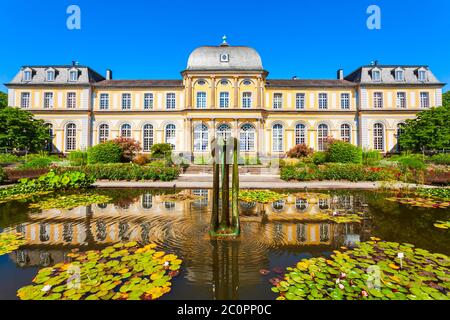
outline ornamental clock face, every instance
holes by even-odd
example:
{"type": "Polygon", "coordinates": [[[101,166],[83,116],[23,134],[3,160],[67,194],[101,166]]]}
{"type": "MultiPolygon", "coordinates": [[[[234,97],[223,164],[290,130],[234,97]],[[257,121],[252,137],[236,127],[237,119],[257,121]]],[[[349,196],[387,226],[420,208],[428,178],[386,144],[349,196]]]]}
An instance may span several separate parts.
{"type": "Polygon", "coordinates": [[[229,54],[220,54],[220,62],[229,62],[229,54]]]}

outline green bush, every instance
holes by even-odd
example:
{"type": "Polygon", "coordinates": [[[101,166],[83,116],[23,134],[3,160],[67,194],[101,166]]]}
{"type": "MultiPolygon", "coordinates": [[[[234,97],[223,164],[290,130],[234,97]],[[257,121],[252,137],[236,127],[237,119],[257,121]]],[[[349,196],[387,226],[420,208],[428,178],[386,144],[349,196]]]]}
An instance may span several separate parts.
{"type": "Polygon", "coordinates": [[[74,151],[69,153],[68,158],[69,161],[71,166],[83,166],[87,164],[88,160],[88,152],[84,151],[74,151]]]}
{"type": "Polygon", "coordinates": [[[290,158],[300,158],[307,157],[313,154],[314,152],[314,150],[306,145],[304,144],[301,144],[297,145],[287,152],[287,156],[290,158]]]}
{"type": "Polygon", "coordinates": [[[95,164],[99,163],[103,164],[110,163],[120,163],[122,155],[122,151],[121,147],[117,144],[113,142],[107,142],[105,143],[99,144],[89,149],[87,154],[88,156],[87,158],[88,164],[95,164]]]}
{"type": "Polygon", "coordinates": [[[170,157],[170,156],[172,153],[172,147],[170,144],[164,143],[160,143],[162,144],[154,144],[151,148],[151,157],[154,158],[161,158],[170,157]]]}
{"type": "Polygon", "coordinates": [[[405,172],[409,170],[417,170],[422,171],[426,169],[426,165],[424,161],[423,156],[419,154],[405,154],[403,155],[398,155],[394,156],[389,159],[391,161],[395,161],[398,165],[398,167],[403,171],[401,172],[405,172]]]}
{"type": "Polygon", "coordinates": [[[450,165],[450,154],[446,154],[442,153],[443,154],[437,154],[430,157],[429,161],[435,164],[442,165],[450,165]]]}
{"type": "Polygon", "coordinates": [[[328,145],[327,154],[327,161],[334,163],[347,163],[362,164],[362,150],[358,147],[346,142],[342,141],[337,141],[337,140],[332,142],[332,143],[328,145]]]}
{"type": "Polygon", "coordinates": [[[28,169],[35,169],[46,168],[50,166],[54,161],[54,159],[50,157],[34,157],[36,158],[32,158],[21,165],[20,164],[19,169],[23,170],[28,169]]]}
{"type": "Polygon", "coordinates": [[[312,162],[317,165],[319,165],[325,163],[327,160],[327,156],[326,152],[315,152],[312,156],[312,162]]]}
{"type": "Polygon", "coordinates": [[[376,164],[383,159],[383,156],[379,151],[375,150],[370,150],[366,151],[363,151],[362,154],[362,163],[365,165],[372,165],[372,166],[376,164]]]}
{"type": "Polygon", "coordinates": [[[1,166],[0,168],[0,184],[4,182],[6,179],[7,181],[7,175],[3,168],[1,166]]]}
{"type": "Polygon", "coordinates": [[[17,156],[12,154],[7,154],[7,153],[5,154],[0,154],[0,164],[6,164],[13,163],[17,163],[21,161],[21,158],[17,156]]]}
{"type": "Polygon", "coordinates": [[[133,164],[99,164],[89,165],[82,167],[60,167],[55,170],[60,173],[74,171],[80,171],[85,173],[90,176],[94,177],[96,179],[119,180],[135,181],[144,180],[150,180],[154,181],[158,180],[165,181],[171,181],[176,179],[180,173],[180,168],[176,166],[164,166],[160,163],[153,163],[145,166],[141,166],[133,164]]]}

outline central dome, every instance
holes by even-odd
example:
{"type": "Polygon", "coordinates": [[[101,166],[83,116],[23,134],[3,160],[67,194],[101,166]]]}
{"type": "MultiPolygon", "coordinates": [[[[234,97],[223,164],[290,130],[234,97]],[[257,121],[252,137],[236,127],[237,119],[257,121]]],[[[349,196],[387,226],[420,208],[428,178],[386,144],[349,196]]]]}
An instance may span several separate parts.
{"type": "Polygon", "coordinates": [[[188,61],[187,70],[249,70],[262,71],[263,69],[261,57],[255,49],[243,46],[230,46],[226,44],[223,44],[219,46],[203,46],[196,49],[190,54],[188,61]]]}

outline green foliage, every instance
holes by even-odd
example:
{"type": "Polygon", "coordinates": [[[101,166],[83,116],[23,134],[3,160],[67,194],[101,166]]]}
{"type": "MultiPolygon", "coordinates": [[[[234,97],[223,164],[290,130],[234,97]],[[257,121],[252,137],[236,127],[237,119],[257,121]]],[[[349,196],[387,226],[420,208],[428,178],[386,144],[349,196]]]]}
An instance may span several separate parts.
{"type": "Polygon", "coordinates": [[[306,145],[304,144],[301,144],[297,145],[287,152],[287,156],[291,158],[300,158],[307,157],[313,154],[314,152],[314,150],[306,145]]]}
{"type": "Polygon", "coordinates": [[[69,161],[71,166],[83,166],[87,164],[88,162],[88,152],[84,151],[73,151],[69,153],[68,158],[69,161]]]}
{"type": "Polygon", "coordinates": [[[448,91],[444,93],[442,98],[443,102],[443,106],[450,106],[450,91],[448,91]]]}
{"type": "Polygon", "coordinates": [[[50,166],[53,162],[54,161],[52,158],[46,157],[35,157],[37,158],[33,158],[21,165],[19,167],[20,170],[33,169],[37,169],[46,168],[50,166]]]}
{"type": "Polygon", "coordinates": [[[246,155],[242,157],[239,157],[238,161],[239,165],[249,166],[254,165],[261,165],[261,161],[259,157],[255,156],[246,155]]]}
{"type": "Polygon", "coordinates": [[[133,164],[97,164],[93,165],[89,165],[82,167],[62,167],[55,169],[58,172],[70,172],[74,170],[83,172],[90,176],[94,177],[96,179],[119,180],[135,181],[144,180],[152,180],[171,181],[177,178],[180,173],[180,168],[176,166],[164,166],[164,167],[154,164],[150,164],[145,166],[141,166],[133,164]]]}
{"type": "Polygon", "coordinates": [[[450,201],[450,189],[448,188],[421,188],[416,190],[416,193],[418,196],[431,198],[433,199],[446,201],[450,201]]]}
{"type": "Polygon", "coordinates": [[[206,165],[211,164],[212,159],[211,156],[207,155],[202,155],[198,156],[198,155],[194,157],[194,164],[197,165],[206,165]]]}
{"type": "Polygon", "coordinates": [[[148,155],[143,154],[139,154],[133,159],[133,163],[137,164],[138,165],[144,165],[148,163],[149,163],[150,160],[148,155]]]}
{"type": "Polygon", "coordinates": [[[71,209],[82,206],[86,206],[96,204],[109,203],[113,198],[103,195],[87,193],[82,194],[60,195],[56,197],[52,197],[41,200],[36,203],[32,204],[28,207],[42,210],[55,209],[71,209]]]}
{"type": "Polygon", "coordinates": [[[375,150],[367,150],[362,152],[362,162],[364,165],[368,165],[372,166],[378,164],[383,158],[383,156],[379,151],[375,150]]]}
{"type": "Polygon", "coordinates": [[[114,143],[118,145],[122,151],[121,160],[123,162],[132,162],[134,158],[141,150],[141,148],[140,143],[133,139],[129,138],[120,137],[113,140],[111,141],[114,143]]]}
{"type": "Polygon", "coordinates": [[[42,120],[36,120],[30,112],[16,108],[7,107],[0,110],[0,123],[2,124],[0,127],[0,150],[26,150],[30,152],[34,152],[42,150],[46,143],[46,142],[50,140],[50,135],[47,127],[42,120]]]}
{"type": "Polygon", "coordinates": [[[442,154],[437,154],[430,157],[429,161],[435,164],[442,165],[450,165],[450,153],[444,154],[446,153],[440,153],[442,154]]]}
{"type": "Polygon", "coordinates": [[[164,143],[160,143],[162,144],[154,144],[151,148],[151,157],[154,158],[161,158],[170,157],[170,156],[172,152],[172,147],[170,144],[164,143]]]}
{"type": "Polygon", "coordinates": [[[405,172],[409,170],[425,170],[426,166],[422,155],[416,154],[404,154],[402,155],[397,155],[393,156],[388,160],[393,161],[394,161],[398,163],[398,165],[402,172],[405,172]]]}
{"type": "Polygon", "coordinates": [[[4,182],[6,179],[7,181],[7,175],[5,171],[1,166],[0,168],[0,184],[4,182]]]}
{"type": "Polygon", "coordinates": [[[5,93],[0,91],[0,109],[6,108],[8,105],[8,95],[5,93]]]}
{"type": "Polygon", "coordinates": [[[105,143],[99,144],[93,147],[88,150],[87,159],[88,164],[94,164],[101,163],[99,164],[115,163],[119,163],[123,156],[123,150],[119,144],[115,142],[107,142],[105,143]]]}
{"type": "Polygon", "coordinates": [[[450,126],[448,125],[450,122],[450,105],[434,108],[433,108],[419,112],[416,119],[406,120],[406,124],[403,128],[403,132],[400,136],[399,143],[402,149],[416,152],[420,152],[424,150],[437,150],[450,149],[450,126]]]}
{"type": "Polygon", "coordinates": [[[272,191],[268,190],[246,190],[244,191],[239,191],[239,200],[242,201],[251,203],[255,202],[265,204],[272,203],[286,198],[288,196],[287,195],[272,191]]]}
{"type": "Polygon", "coordinates": [[[319,165],[325,163],[327,160],[327,153],[325,152],[315,152],[312,156],[312,162],[317,165],[319,165]]]}
{"type": "Polygon", "coordinates": [[[336,140],[328,145],[327,154],[327,161],[335,163],[353,163],[358,164],[362,163],[362,150],[358,147],[346,142],[336,140]]]}
{"type": "Polygon", "coordinates": [[[17,163],[21,161],[21,158],[18,156],[11,154],[7,153],[4,153],[0,154],[0,164],[4,164],[17,163]]]}
{"type": "Polygon", "coordinates": [[[26,240],[24,240],[22,235],[20,234],[8,233],[0,233],[0,256],[7,254],[16,250],[21,246],[25,244],[26,244],[26,240]]]}

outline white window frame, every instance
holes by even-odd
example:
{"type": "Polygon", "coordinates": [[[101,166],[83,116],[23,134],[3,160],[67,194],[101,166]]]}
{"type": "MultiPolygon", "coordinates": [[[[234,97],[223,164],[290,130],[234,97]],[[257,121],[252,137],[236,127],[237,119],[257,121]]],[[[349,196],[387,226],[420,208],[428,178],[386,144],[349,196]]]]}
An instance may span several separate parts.
{"type": "Polygon", "coordinates": [[[377,69],[376,70],[372,70],[372,81],[377,82],[381,82],[381,70],[377,69]]]}
{"type": "Polygon", "coordinates": [[[131,94],[132,93],[122,93],[121,100],[121,109],[124,110],[131,110],[132,99],[131,94]]]}
{"type": "Polygon", "coordinates": [[[306,125],[302,123],[298,123],[295,127],[295,145],[305,144],[306,146],[306,125]]]}
{"type": "Polygon", "coordinates": [[[54,93],[52,92],[44,92],[44,109],[52,109],[54,106],[54,93]]]}
{"type": "Polygon", "coordinates": [[[29,92],[22,92],[21,95],[21,108],[28,109],[26,108],[30,108],[31,104],[31,93],[29,92]]]}
{"type": "Polygon", "coordinates": [[[223,91],[219,93],[219,108],[220,108],[224,109],[229,108],[229,92],[227,91],[223,91]]]}
{"type": "Polygon", "coordinates": [[[154,107],[154,97],[153,93],[144,93],[144,110],[152,110],[154,107]]]}
{"type": "Polygon", "coordinates": [[[272,127],[272,148],[273,152],[283,152],[284,148],[284,128],[282,124],[274,124],[272,127]]]}
{"type": "Polygon", "coordinates": [[[419,97],[420,95],[420,107],[423,109],[430,108],[430,96],[429,92],[420,92],[419,97]]]}
{"type": "Polygon", "coordinates": [[[78,81],[78,71],[76,70],[73,70],[69,71],[69,80],[70,82],[74,82],[78,81]],[[75,75],[74,77],[72,76],[75,75]]]}
{"type": "Polygon", "coordinates": [[[384,108],[384,96],[383,92],[380,92],[378,91],[373,93],[373,107],[376,109],[380,109],[384,108]]]}
{"type": "Polygon", "coordinates": [[[205,124],[198,124],[194,129],[194,152],[205,152],[208,150],[209,140],[209,130],[207,125],[205,124]]]}
{"type": "Polygon", "coordinates": [[[397,92],[396,99],[396,107],[402,109],[406,109],[407,107],[407,93],[402,91],[403,92],[397,92]]]}
{"type": "Polygon", "coordinates": [[[109,108],[109,93],[100,93],[100,97],[99,108],[101,110],[108,110],[109,108]]]}
{"type": "Polygon", "coordinates": [[[247,124],[242,125],[240,129],[239,141],[240,145],[239,147],[241,152],[253,152],[255,149],[255,140],[256,132],[255,127],[251,124],[247,123],[247,124]]]}
{"type": "Polygon", "coordinates": [[[427,79],[427,74],[426,70],[418,70],[418,80],[422,82],[425,82],[427,79]]]}
{"type": "Polygon", "coordinates": [[[32,80],[32,71],[30,70],[25,70],[24,73],[23,77],[23,81],[28,82],[32,80]]]}
{"type": "Polygon", "coordinates": [[[373,125],[373,140],[374,150],[380,151],[384,151],[385,137],[385,135],[384,124],[378,122],[373,125]]]}
{"type": "Polygon", "coordinates": [[[352,127],[351,125],[347,123],[343,123],[340,127],[340,136],[341,140],[345,142],[350,143],[352,142],[352,127]]]}
{"type": "Polygon", "coordinates": [[[242,108],[245,109],[251,109],[252,107],[252,92],[247,92],[249,91],[242,93],[242,108]]]}
{"type": "Polygon", "coordinates": [[[207,93],[204,91],[198,91],[196,94],[196,108],[199,109],[206,109],[207,107],[207,93]]]}
{"type": "Polygon", "coordinates": [[[164,131],[165,135],[165,143],[167,143],[171,145],[173,150],[177,149],[176,148],[176,125],[174,124],[167,124],[165,127],[164,131]]]}
{"type": "Polygon", "coordinates": [[[296,108],[297,110],[301,110],[305,109],[305,93],[296,93],[296,108]]]}
{"type": "Polygon", "coordinates": [[[46,73],[46,81],[49,82],[54,82],[56,78],[56,74],[55,70],[47,70],[46,73]],[[52,75],[52,77],[49,76],[52,75]]]}
{"type": "Polygon", "coordinates": [[[396,69],[394,73],[395,75],[395,80],[399,82],[403,82],[405,78],[404,75],[404,70],[398,69],[397,70],[396,69]]]}
{"type": "Polygon", "coordinates": [[[349,110],[350,108],[350,94],[348,93],[341,93],[340,97],[341,101],[341,109],[344,110],[349,110]]]}
{"type": "Polygon", "coordinates": [[[145,152],[150,152],[152,147],[154,143],[154,128],[152,124],[148,124],[148,123],[144,125],[142,131],[143,129],[142,135],[143,139],[142,144],[144,153],[145,152]]]}
{"type": "Polygon", "coordinates": [[[231,137],[232,136],[232,132],[231,127],[229,124],[225,123],[221,124],[217,127],[216,137],[217,136],[219,138],[227,139],[231,137]]]}
{"type": "Polygon", "coordinates": [[[318,151],[324,151],[325,149],[325,143],[328,137],[330,132],[328,124],[322,123],[317,127],[317,143],[318,151]]]}
{"type": "Polygon", "coordinates": [[[166,110],[172,110],[176,109],[176,94],[172,92],[168,93],[166,93],[166,110]]]}
{"type": "Polygon", "coordinates": [[[278,109],[282,109],[283,107],[283,94],[281,93],[274,93],[273,96],[273,109],[277,110],[278,109]]]}
{"type": "Polygon", "coordinates": [[[131,124],[127,123],[125,123],[120,126],[120,137],[123,138],[131,139],[132,137],[132,128],[131,124]]]}
{"type": "Polygon", "coordinates": [[[328,109],[328,94],[326,93],[319,93],[318,96],[318,107],[320,110],[324,110],[328,109]]]}
{"type": "Polygon", "coordinates": [[[77,128],[76,124],[72,123],[69,123],[65,125],[65,148],[66,152],[75,151],[77,148],[77,128]]]}
{"type": "Polygon", "coordinates": [[[109,125],[107,124],[101,124],[99,127],[98,132],[99,130],[99,138],[98,136],[99,143],[103,143],[108,141],[109,139],[109,125]]]}
{"type": "Polygon", "coordinates": [[[67,93],[66,102],[66,107],[69,109],[75,109],[76,107],[77,101],[77,97],[76,92],[69,92],[67,93]]]}

